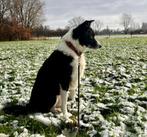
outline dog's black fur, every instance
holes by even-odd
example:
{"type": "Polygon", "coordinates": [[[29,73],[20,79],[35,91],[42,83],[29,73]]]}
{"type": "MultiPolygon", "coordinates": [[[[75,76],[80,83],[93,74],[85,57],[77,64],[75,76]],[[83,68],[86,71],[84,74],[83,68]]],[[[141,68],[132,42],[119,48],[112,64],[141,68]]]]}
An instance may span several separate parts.
{"type": "MultiPolygon", "coordinates": [[[[68,91],[71,80],[71,76],[72,74],[73,68],[71,64],[74,58],[72,56],[65,54],[61,51],[57,49],[50,56],[43,64],[42,66],[38,72],[36,80],[33,87],[29,103],[28,104],[24,106],[16,105],[9,105],[7,104],[3,109],[5,112],[11,114],[15,115],[30,114],[28,113],[42,112],[44,113],[49,112],[52,107],[55,103],[56,101],[57,95],[60,95],[60,88],[61,88],[66,91],[68,91]]],[[[72,38],[74,40],[78,40],[81,46],[83,46],[91,48],[99,48],[101,47],[94,38],[94,33],[92,29],[91,30],[90,25],[92,21],[85,21],[85,22],[78,26],[77,28],[73,29],[72,38]]]]}
{"type": "Polygon", "coordinates": [[[39,112],[46,113],[50,111],[51,107],[55,104],[56,100],[56,96],[60,94],[60,84],[64,90],[68,91],[69,85],[69,83],[71,79],[72,67],[70,64],[72,61],[74,59],[70,56],[64,55],[61,51],[55,50],[51,55],[49,58],[47,58],[38,72],[32,91],[29,103],[25,106],[15,105],[13,106],[9,104],[4,107],[6,108],[2,109],[7,113],[17,115],[27,114],[32,113],[39,112]]]}
{"type": "Polygon", "coordinates": [[[93,31],[90,27],[90,24],[95,20],[90,20],[92,21],[86,21],[78,27],[77,28],[73,30],[73,39],[76,39],[74,40],[78,39],[80,44],[80,45],[85,46],[89,48],[99,48],[102,46],[100,45],[99,45],[95,39],[95,35],[93,31]]]}
{"type": "Polygon", "coordinates": [[[57,50],[51,54],[51,55],[44,63],[42,67],[40,69],[37,76],[36,81],[33,88],[30,100],[30,107],[34,110],[32,111],[43,112],[49,112],[50,108],[55,104],[56,100],[56,96],[60,94],[60,86],[61,86],[63,90],[68,91],[71,78],[72,68],[73,67],[69,64],[71,63],[73,59],[71,56],[67,56],[65,55],[61,52],[57,50]]]}

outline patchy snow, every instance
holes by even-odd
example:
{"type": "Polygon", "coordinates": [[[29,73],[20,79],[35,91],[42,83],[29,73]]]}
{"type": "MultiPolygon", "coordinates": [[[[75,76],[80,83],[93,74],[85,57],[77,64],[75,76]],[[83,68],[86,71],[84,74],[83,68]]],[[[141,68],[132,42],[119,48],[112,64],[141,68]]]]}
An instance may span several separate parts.
{"type": "Polygon", "coordinates": [[[62,134],[56,136],[59,137],[67,137],[62,134]]]}
{"type": "Polygon", "coordinates": [[[0,133],[0,137],[8,137],[10,136],[3,133],[0,133]]]}
{"type": "MultiPolygon", "coordinates": [[[[147,65],[147,50],[146,46],[137,46],[137,50],[135,45],[127,46],[123,46],[119,45],[113,47],[107,46],[98,51],[86,51],[87,61],[87,66],[85,76],[82,80],[81,85],[81,102],[80,109],[81,107],[80,116],[81,120],[80,123],[82,129],[85,129],[86,133],[91,137],[97,136],[106,137],[122,137],[120,136],[129,137],[147,137],[147,65]]],[[[26,103],[29,99],[32,87],[38,70],[44,61],[52,51],[54,47],[47,46],[47,44],[43,45],[28,46],[21,47],[17,44],[11,48],[5,45],[0,47],[0,110],[6,102],[12,102],[20,104],[26,103]]],[[[29,115],[30,119],[33,119],[42,123],[47,126],[52,125],[58,128],[65,122],[61,114],[55,114],[51,113],[45,114],[41,114],[37,113],[39,114],[29,115]]],[[[44,137],[45,135],[31,133],[30,128],[29,130],[25,124],[23,127],[19,127],[20,122],[17,118],[13,118],[9,123],[13,128],[15,132],[12,134],[16,137],[44,137]],[[22,132],[17,132],[20,128],[22,132]]],[[[76,120],[77,107],[77,103],[68,102],[68,107],[69,111],[76,120]]],[[[8,125],[7,118],[4,114],[0,114],[0,125],[8,125]]],[[[65,137],[65,132],[58,135],[58,137],[65,137]]]]}
{"type": "Polygon", "coordinates": [[[14,137],[46,137],[44,135],[36,134],[30,134],[28,130],[25,128],[24,128],[22,133],[19,134],[17,131],[13,133],[14,137]]]}
{"type": "Polygon", "coordinates": [[[38,121],[42,123],[47,126],[48,126],[52,123],[50,119],[47,117],[43,116],[43,114],[33,114],[35,115],[30,115],[29,117],[38,121]]]}

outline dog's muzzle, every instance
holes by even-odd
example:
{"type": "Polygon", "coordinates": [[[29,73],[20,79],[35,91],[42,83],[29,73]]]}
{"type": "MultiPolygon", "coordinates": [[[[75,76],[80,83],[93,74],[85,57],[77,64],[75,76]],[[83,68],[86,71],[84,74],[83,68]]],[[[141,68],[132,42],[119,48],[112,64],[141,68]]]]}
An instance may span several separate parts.
{"type": "Polygon", "coordinates": [[[102,46],[98,41],[97,43],[95,47],[95,49],[103,47],[102,46]]]}
{"type": "Polygon", "coordinates": [[[101,48],[102,46],[103,45],[98,45],[97,48],[101,48]]]}

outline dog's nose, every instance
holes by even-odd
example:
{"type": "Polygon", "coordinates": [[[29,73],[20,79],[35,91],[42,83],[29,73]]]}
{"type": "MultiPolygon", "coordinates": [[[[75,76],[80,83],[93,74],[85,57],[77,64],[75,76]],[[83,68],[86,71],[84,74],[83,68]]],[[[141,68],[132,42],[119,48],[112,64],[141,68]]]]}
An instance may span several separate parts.
{"type": "Polygon", "coordinates": [[[92,47],[96,49],[103,47],[102,46],[98,44],[96,45],[94,46],[96,47],[92,47]]]}
{"type": "Polygon", "coordinates": [[[98,43],[97,48],[101,48],[102,46],[103,45],[99,44],[98,43]]]}
{"type": "Polygon", "coordinates": [[[103,45],[99,45],[99,48],[103,47],[101,46],[103,45]]]}
{"type": "Polygon", "coordinates": [[[101,44],[98,40],[97,42],[97,47],[100,48],[103,46],[101,44]]]}

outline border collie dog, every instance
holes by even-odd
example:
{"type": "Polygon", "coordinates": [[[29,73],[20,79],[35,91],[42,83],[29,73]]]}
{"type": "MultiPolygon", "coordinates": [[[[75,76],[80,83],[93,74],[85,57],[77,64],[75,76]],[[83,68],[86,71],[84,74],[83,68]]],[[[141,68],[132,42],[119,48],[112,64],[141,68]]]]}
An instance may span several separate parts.
{"type": "Polygon", "coordinates": [[[75,93],[75,91],[78,85],[78,64],[80,61],[80,76],[82,76],[84,72],[85,64],[85,60],[84,55],[83,53],[86,47],[95,49],[101,47],[101,45],[96,41],[94,37],[94,33],[90,26],[93,21],[94,20],[90,20],[84,22],[75,28],[70,30],[63,36],[61,44],[59,45],[55,51],[51,54],[49,58],[47,58],[38,72],[36,80],[33,87],[29,103],[28,104],[24,106],[16,105],[15,106],[7,105],[3,108],[4,112],[11,114],[17,115],[21,115],[26,114],[39,112],[46,113],[50,111],[56,112],[57,111],[62,110],[63,115],[66,117],[67,115],[67,104],[68,96],[70,99],[74,99],[75,93]]]}

